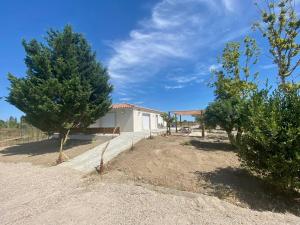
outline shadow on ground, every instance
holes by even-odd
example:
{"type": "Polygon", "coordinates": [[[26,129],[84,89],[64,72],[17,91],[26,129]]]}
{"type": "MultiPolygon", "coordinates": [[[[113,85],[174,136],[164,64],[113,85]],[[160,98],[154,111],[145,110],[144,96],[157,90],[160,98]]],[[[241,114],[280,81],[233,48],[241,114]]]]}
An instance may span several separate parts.
{"type": "Polygon", "coordinates": [[[195,174],[197,175],[198,181],[204,180],[208,183],[206,188],[208,189],[208,193],[212,195],[216,196],[222,199],[234,198],[243,204],[255,210],[262,211],[271,211],[283,213],[288,212],[300,216],[300,193],[284,194],[274,191],[274,187],[273,187],[262,180],[254,176],[249,173],[244,169],[228,167],[209,172],[204,172],[196,171],[195,174]]]}
{"type": "Polygon", "coordinates": [[[193,139],[187,142],[186,145],[190,145],[195,147],[197,149],[207,151],[234,151],[236,150],[231,144],[222,142],[218,142],[206,141],[205,139],[197,138],[198,139],[193,138],[193,139]]]}
{"type": "MultiPolygon", "coordinates": [[[[50,140],[46,140],[35,142],[21,144],[5,148],[5,149],[1,150],[1,156],[23,155],[27,155],[32,156],[41,155],[47,153],[53,153],[58,151],[59,149],[60,144],[60,140],[56,139],[48,139],[50,140]]],[[[89,140],[68,140],[64,146],[64,150],[67,150],[74,147],[91,143],[91,141],[89,140]]]]}

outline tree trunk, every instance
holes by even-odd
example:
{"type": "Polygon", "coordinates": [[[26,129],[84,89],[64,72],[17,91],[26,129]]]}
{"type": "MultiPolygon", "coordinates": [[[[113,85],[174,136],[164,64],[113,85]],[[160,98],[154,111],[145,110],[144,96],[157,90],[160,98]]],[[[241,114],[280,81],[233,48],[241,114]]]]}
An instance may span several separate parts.
{"type": "MultiPolygon", "coordinates": [[[[113,139],[113,135],[115,134],[117,127],[115,127],[113,131],[112,137],[110,139],[105,146],[101,153],[101,157],[99,166],[95,167],[96,171],[100,174],[103,174],[104,170],[104,161],[103,156],[104,158],[104,153],[105,153],[109,145],[111,140],[113,139]]],[[[133,138],[132,140],[132,149],[133,147],[133,138]]]]}
{"type": "Polygon", "coordinates": [[[242,136],[242,129],[240,128],[238,128],[236,138],[235,139],[235,143],[237,146],[240,145],[242,136]]]}
{"type": "Polygon", "coordinates": [[[59,155],[57,160],[57,164],[59,164],[69,159],[67,155],[65,155],[63,151],[63,147],[66,142],[67,141],[70,130],[71,129],[69,129],[66,134],[64,134],[60,133],[60,146],[59,155]]]}
{"type": "Polygon", "coordinates": [[[233,134],[232,135],[232,131],[227,131],[227,133],[229,140],[232,145],[236,146],[235,138],[233,134]]]}

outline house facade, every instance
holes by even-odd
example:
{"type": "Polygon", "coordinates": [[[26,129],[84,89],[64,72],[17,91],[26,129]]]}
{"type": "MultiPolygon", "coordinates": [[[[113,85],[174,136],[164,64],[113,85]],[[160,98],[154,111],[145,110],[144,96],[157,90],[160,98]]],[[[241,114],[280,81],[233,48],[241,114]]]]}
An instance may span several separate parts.
{"type": "Polygon", "coordinates": [[[132,104],[123,103],[121,104],[113,104],[111,110],[104,116],[100,118],[93,124],[89,127],[101,127],[105,128],[110,127],[120,127],[120,132],[133,132],[140,131],[153,130],[163,128],[165,124],[161,116],[162,112],[152,109],[137,106],[132,104]]]}

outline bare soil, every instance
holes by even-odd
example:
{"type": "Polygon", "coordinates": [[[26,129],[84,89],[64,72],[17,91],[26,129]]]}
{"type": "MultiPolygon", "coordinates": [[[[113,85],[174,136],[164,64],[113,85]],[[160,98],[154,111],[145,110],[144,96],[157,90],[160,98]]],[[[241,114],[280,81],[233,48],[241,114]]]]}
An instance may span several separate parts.
{"type": "MultiPolygon", "coordinates": [[[[28,162],[34,165],[52,166],[56,164],[56,159],[57,161],[59,147],[60,143],[58,139],[50,139],[48,140],[44,140],[42,141],[23,144],[16,145],[0,149],[0,162],[15,162],[13,163],[22,162],[28,162]]],[[[109,137],[104,136],[91,141],[81,140],[68,140],[64,147],[64,152],[69,158],[73,158],[94,147],[108,140],[109,137]]]]}
{"type": "Polygon", "coordinates": [[[235,150],[228,142],[226,135],[220,131],[211,133],[205,138],[177,135],[164,137],[160,136],[144,140],[135,145],[133,149],[122,153],[107,165],[106,172],[102,179],[110,180],[115,182],[134,181],[135,183],[148,184],[170,188],[185,191],[200,193],[214,196],[236,205],[261,211],[289,212],[300,216],[300,206],[299,195],[284,195],[274,192],[274,188],[270,186],[260,179],[253,176],[241,167],[235,150]]]}

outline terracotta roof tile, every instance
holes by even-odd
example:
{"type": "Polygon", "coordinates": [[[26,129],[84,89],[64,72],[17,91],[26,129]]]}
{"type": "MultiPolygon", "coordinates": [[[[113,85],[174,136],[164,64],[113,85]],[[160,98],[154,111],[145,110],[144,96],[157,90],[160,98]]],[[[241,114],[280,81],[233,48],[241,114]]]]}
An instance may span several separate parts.
{"type": "Polygon", "coordinates": [[[131,108],[135,108],[135,105],[126,103],[120,103],[116,104],[113,104],[112,107],[114,109],[131,108]]]}
{"type": "Polygon", "coordinates": [[[144,111],[158,113],[160,114],[161,112],[157,110],[152,109],[138,106],[133,104],[125,103],[116,103],[118,104],[113,104],[112,107],[112,109],[124,109],[128,108],[126,109],[130,108],[144,111]]]}

